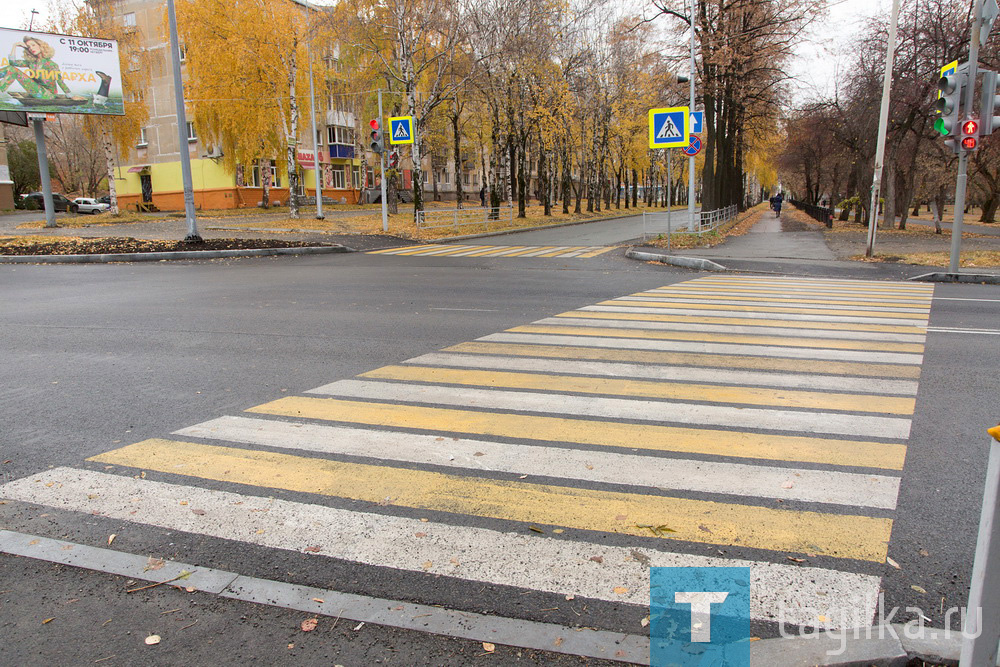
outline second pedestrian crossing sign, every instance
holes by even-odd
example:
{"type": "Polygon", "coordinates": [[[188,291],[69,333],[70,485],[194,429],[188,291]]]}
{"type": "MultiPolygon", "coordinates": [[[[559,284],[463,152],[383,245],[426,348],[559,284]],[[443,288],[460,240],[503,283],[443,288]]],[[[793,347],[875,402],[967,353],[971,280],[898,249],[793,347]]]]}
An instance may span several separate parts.
{"type": "Polygon", "coordinates": [[[688,121],[689,107],[676,107],[653,109],[649,110],[649,145],[650,149],[681,147],[685,147],[689,144],[690,126],[688,121]]]}
{"type": "Polygon", "coordinates": [[[389,130],[389,136],[390,144],[414,144],[413,133],[413,117],[408,116],[402,117],[390,117],[389,120],[390,125],[389,130]]]}

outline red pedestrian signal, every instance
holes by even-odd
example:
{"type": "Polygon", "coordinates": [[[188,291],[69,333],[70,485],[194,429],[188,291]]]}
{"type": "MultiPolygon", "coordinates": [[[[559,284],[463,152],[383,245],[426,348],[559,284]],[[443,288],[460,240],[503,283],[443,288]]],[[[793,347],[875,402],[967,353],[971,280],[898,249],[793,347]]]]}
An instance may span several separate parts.
{"type": "Polygon", "coordinates": [[[968,120],[963,123],[962,127],[962,131],[964,135],[976,135],[978,130],[978,123],[973,120],[968,120]]]}

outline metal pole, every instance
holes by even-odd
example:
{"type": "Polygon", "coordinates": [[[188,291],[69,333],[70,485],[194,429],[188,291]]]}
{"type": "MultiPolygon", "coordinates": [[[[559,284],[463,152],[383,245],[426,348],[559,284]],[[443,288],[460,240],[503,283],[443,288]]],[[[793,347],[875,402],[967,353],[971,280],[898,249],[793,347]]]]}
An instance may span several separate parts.
{"type": "Polygon", "coordinates": [[[187,137],[187,125],[185,109],[183,84],[179,58],[179,42],[177,32],[177,25],[174,4],[174,0],[167,0],[172,71],[178,134],[178,148],[181,164],[185,213],[188,225],[188,232],[184,242],[194,243],[202,241],[197,229],[193,192],[192,178],[187,137]]]}
{"type": "MultiPolygon", "coordinates": [[[[695,110],[695,26],[696,0],[691,0],[690,33],[690,65],[689,88],[689,113],[695,110]]],[[[691,155],[688,162],[689,171],[688,196],[688,230],[693,232],[695,225],[695,156],[691,155]]]]}
{"type": "MultiPolygon", "coordinates": [[[[956,186],[955,204],[949,267],[949,273],[957,275],[960,271],[960,258],[966,191],[968,152],[959,145],[959,169],[956,186]]],[[[970,42],[967,79],[968,83],[965,93],[963,116],[968,116],[972,115],[975,98],[976,81],[978,73],[978,58],[983,9],[983,0],[975,0],[973,19],[970,42]]]]}
{"type": "Polygon", "coordinates": [[[667,218],[667,229],[668,233],[667,238],[667,247],[668,255],[671,251],[671,231],[672,227],[671,222],[672,198],[672,151],[669,149],[665,149],[667,156],[667,181],[668,195],[667,218]]]}
{"type": "MultiPolygon", "coordinates": [[[[1000,638],[1000,564],[997,549],[1000,544],[1000,517],[996,513],[1000,483],[1000,442],[992,442],[990,448],[981,513],[969,598],[963,631],[960,667],[992,666],[997,664],[998,642],[1000,638]]],[[[1000,440],[1000,425],[988,431],[996,440],[1000,440]]]]}
{"type": "Polygon", "coordinates": [[[878,200],[881,183],[886,138],[890,93],[900,0],[893,0],[889,30],[878,131],[877,147],[875,159],[872,189],[866,256],[870,258],[873,254],[878,207],[878,200]]]}
{"type": "Polygon", "coordinates": [[[35,138],[40,177],[42,188],[46,222],[44,227],[51,228],[57,227],[55,220],[54,204],[52,194],[50,175],[44,136],[43,120],[35,118],[32,122],[35,138]]]}
{"type": "Polygon", "coordinates": [[[313,138],[314,156],[314,166],[316,201],[316,219],[320,220],[324,219],[322,204],[322,191],[320,169],[320,159],[316,125],[315,96],[314,91],[311,43],[308,49],[309,65],[310,100],[311,124],[313,138]]]}
{"type": "MultiPolygon", "coordinates": [[[[384,149],[380,155],[381,181],[381,208],[383,228],[383,232],[388,232],[387,203],[387,195],[385,161],[384,149]]],[[[381,126],[383,122],[382,96],[381,89],[378,89],[378,96],[379,125],[381,126]]],[[[383,138],[385,135],[384,128],[383,130],[383,138]]]]}

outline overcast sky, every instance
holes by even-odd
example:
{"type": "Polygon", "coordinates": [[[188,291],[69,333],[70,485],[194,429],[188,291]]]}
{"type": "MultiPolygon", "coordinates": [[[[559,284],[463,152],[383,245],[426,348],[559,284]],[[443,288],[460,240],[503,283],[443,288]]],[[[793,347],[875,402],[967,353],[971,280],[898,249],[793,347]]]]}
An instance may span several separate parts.
{"type": "MultiPolygon", "coordinates": [[[[849,60],[846,45],[851,36],[857,32],[858,27],[866,18],[880,13],[888,16],[891,0],[830,0],[829,16],[816,24],[798,50],[798,56],[793,63],[790,72],[795,78],[793,85],[794,101],[799,102],[825,94],[832,94],[837,74],[849,60]]],[[[0,27],[15,28],[26,27],[30,18],[31,5],[17,7],[15,1],[0,2],[0,27]]],[[[48,1],[37,0],[35,7],[40,12],[35,18],[35,26],[46,21],[48,10],[48,1]]],[[[323,0],[319,0],[319,4],[328,4],[323,0]]]]}

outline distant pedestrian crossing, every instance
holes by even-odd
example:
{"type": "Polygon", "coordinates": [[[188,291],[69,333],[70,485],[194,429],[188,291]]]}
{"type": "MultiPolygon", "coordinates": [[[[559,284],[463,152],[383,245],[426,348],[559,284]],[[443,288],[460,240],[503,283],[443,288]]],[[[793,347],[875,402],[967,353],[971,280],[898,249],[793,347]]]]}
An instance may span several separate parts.
{"type": "Polygon", "coordinates": [[[903,283],[715,275],[606,300],[281,398],[93,457],[77,466],[56,468],[0,486],[2,497],[284,550],[295,550],[379,567],[636,605],[649,604],[649,566],[750,566],[753,616],[773,620],[820,626],[866,626],[876,605],[892,527],[918,384],[933,287],[903,283]],[[276,489],[298,494],[295,501],[272,497],[276,489]]]}
{"type": "Polygon", "coordinates": [[[589,259],[614,250],[616,246],[538,246],[427,244],[418,245],[372,251],[366,254],[449,257],[469,257],[568,258],[589,259]]]}

